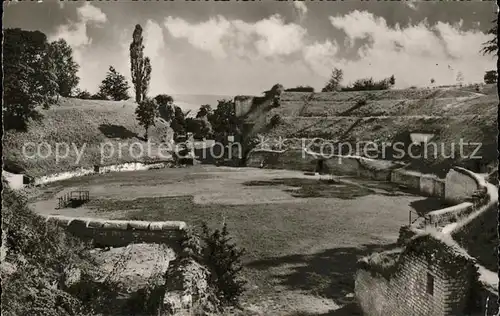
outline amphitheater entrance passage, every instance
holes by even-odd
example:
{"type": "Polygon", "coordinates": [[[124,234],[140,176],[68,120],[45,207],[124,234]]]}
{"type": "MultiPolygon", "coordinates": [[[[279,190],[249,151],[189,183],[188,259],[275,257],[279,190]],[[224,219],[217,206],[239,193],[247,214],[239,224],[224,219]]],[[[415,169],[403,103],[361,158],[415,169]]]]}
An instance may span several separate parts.
{"type": "Polygon", "coordinates": [[[322,159],[317,161],[316,168],[315,172],[318,173],[322,173],[324,170],[324,159],[323,161],[322,159]]]}

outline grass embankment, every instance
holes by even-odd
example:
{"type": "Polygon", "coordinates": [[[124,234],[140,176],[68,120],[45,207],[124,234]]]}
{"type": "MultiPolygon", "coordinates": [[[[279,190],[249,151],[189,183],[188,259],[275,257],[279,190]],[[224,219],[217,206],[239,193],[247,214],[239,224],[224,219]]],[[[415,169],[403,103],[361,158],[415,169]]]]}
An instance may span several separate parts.
{"type": "Polygon", "coordinates": [[[102,286],[99,291],[93,282],[71,284],[71,277],[80,275],[83,281],[86,277],[99,276],[99,270],[89,252],[89,246],[70,236],[57,227],[47,225],[45,220],[31,212],[27,207],[25,197],[11,190],[5,184],[2,194],[2,314],[14,316],[21,315],[95,315],[104,311],[104,302],[112,296],[111,287],[102,286]]]}
{"type": "MultiPolygon", "coordinates": [[[[146,154],[147,146],[143,139],[144,129],[138,125],[134,112],[136,104],[129,101],[100,101],[63,98],[48,110],[41,112],[44,116],[41,121],[30,123],[26,132],[8,131],[4,134],[3,142],[5,167],[25,170],[30,176],[38,176],[92,166],[98,164],[107,165],[135,161],[148,160],[148,155],[141,156],[138,147],[129,146],[133,143],[139,143],[143,145],[146,154]],[[59,144],[61,156],[65,155],[66,145],[69,150],[66,157],[56,160],[56,144],[59,144]],[[51,147],[41,146],[41,155],[35,155],[33,143],[37,145],[45,143],[51,147]],[[23,155],[23,146],[26,146],[28,155],[23,155]],[[100,156],[102,147],[104,155],[100,156]],[[113,147],[114,154],[110,155],[113,147]],[[80,152],[81,159],[77,160],[80,152]]],[[[160,134],[168,132],[169,127],[160,125],[151,129],[150,133],[152,141],[158,138],[160,134]]],[[[154,157],[154,145],[152,151],[154,157]]]]}
{"type": "MultiPolygon", "coordinates": [[[[496,118],[497,114],[498,96],[486,85],[482,94],[458,88],[444,89],[420,89],[323,93],[294,93],[286,92],[282,94],[280,107],[268,109],[253,110],[260,116],[253,115],[255,122],[253,134],[261,133],[272,139],[280,137],[288,139],[302,139],[321,138],[334,141],[354,143],[360,140],[378,143],[391,143],[402,142],[408,147],[410,140],[410,133],[431,133],[435,135],[432,141],[438,145],[438,153],[434,159],[411,159],[409,168],[426,172],[444,175],[451,165],[460,165],[473,169],[477,168],[476,161],[459,156],[459,144],[461,140],[465,143],[481,143],[481,149],[475,156],[482,156],[483,162],[496,161],[496,142],[492,135],[496,134],[497,125],[496,118]],[[281,116],[281,123],[275,126],[261,123],[268,122],[275,115],[281,116]],[[453,154],[453,158],[446,158],[453,154]]],[[[470,156],[475,149],[474,145],[464,147],[464,156],[470,156]]],[[[301,144],[297,140],[289,144],[301,144]]],[[[392,159],[390,155],[385,155],[385,159],[392,159]]]]}

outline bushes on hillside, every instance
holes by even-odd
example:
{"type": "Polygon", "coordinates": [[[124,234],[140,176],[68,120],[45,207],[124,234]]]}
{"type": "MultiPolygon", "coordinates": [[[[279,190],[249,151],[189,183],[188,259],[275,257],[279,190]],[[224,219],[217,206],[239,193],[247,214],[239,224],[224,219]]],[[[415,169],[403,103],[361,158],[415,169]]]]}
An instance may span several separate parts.
{"type": "Polygon", "coordinates": [[[4,189],[2,193],[2,215],[3,237],[2,248],[7,250],[2,266],[2,314],[11,316],[24,315],[94,315],[101,312],[109,312],[110,303],[116,293],[116,286],[113,282],[96,283],[91,276],[99,275],[99,270],[89,252],[90,246],[69,235],[61,228],[47,224],[44,219],[28,210],[26,197],[9,189],[4,183],[4,189]],[[72,283],[68,279],[69,270],[81,271],[81,278],[72,283]],[[86,295],[76,290],[79,286],[86,289],[86,295]]]}
{"type": "Polygon", "coordinates": [[[343,70],[336,68],[332,71],[330,78],[321,92],[347,91],[356,91],[379,90],[386,90],[392,88],[395,84],[395,79],[394,74],[388,78],[378,81],[373,80],[373,78],[366,78],[357,80],[352,84],[348,86],[342,86],[341,83],[343,79],[343,70]]]}
{"type": "Polygon", "coordinates": [[[279,114],[275,114],[271,119],[270,122],[271,127],[275,127],[279,125],[282,121],[282,119],[280,115],[279,114]]]}
{"type": "Polygon", "coordinates": [[[391,77],[378,81],[373,80],[373,78],[369,78],[359,79],[355,81],[352,85],[346,87],[342,87],[340,91],[359,91],[382,90],[387,90],[391,88],[395,85],[395,77],[391,75],[391,77]]]}
{"type": "Polygon", "coordinates": [[[85,100],[92,99],[92,94],[86,90],[80,91],[82,90],[76,89],[74,96],[76,98],[85,100]]]}
{"type": "Polygon", "coordinates": [[[298,87],[286,89],[285,91],[290,92],[315,92],[314,88],[309,86],[298,86],[298,87]]]}

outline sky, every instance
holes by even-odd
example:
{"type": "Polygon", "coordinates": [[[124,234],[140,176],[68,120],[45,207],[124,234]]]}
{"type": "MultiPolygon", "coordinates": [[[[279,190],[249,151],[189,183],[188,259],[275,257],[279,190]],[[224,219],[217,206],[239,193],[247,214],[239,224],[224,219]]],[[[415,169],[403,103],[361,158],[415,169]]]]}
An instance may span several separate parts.
{"type": "Polygon", "coordinates": [[[302,85],[308,85],[320,90],[335,67],[343,70],[346,85],[357,79],[370,77],[381,79],[395,75],[397,88],[428,86],[433,78],[436,85],[456,84],[459,77],[464,84],[482,82],[485,71],[495,69],[496,61],[493,56],[480,55],[481,44],[490,39],[485,33],[492,25],[497,9],[495,1],[446,2],[386,1],[275,1],[271,0],[249,1],[118,1],[15,1],[4,4],[4,28],[14,27],[45,32],[50,41],[62,38],[73,48],[74,58],[79,63],[80,88],[95,94],[110,65],[130,79],[129,47],[135,25],[140,24],[144,31],[145,55],[150,57],[152,64],[151,95],[163,94],[259,95],[278,82],[287,88],[302,85]]]}

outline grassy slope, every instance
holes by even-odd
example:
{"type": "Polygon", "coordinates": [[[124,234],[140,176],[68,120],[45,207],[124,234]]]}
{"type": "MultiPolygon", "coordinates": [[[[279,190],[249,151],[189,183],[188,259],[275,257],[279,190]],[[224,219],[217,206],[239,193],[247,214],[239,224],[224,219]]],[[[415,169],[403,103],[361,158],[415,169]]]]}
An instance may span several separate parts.
{"type": "MultiPolygon", "coordinates": [[[[286,92],[281,95],[281,107],[269,109],[255,109],[249,119],[255,122],[253,134],[262,133],[274,138],[280,137],[289,138],[312,138],[316,137],[340,141],[350,142],[360,140],[379,142],[394,142],[406,137],[407,132],[430,132],[436,134],[435,143],[444,143],[445,153],[450,154],[452,142],[458,144],[461,138],[466,142],[483,142],[481,154],[486,161],[496,160],[496,142],[493,136],[496,134],[496,121],[498,98],[495,90],[486,85],[480,93],[458,88],[438,89],[418,89],[379,91],[368,91],[325,93],[296,93],[286,92]],[[273,115],[281,115],[283,123],[271,129],[267,123],[273,115]],[[367,103],[359,103],[360,99],[367,103]]],[[[452,160],[440,158],[432,161],[413,161],[411,167],[427,172],[433,172],[442,175],[451,164],[462,164],[467,167],[468,162],[458,159],[452,160]]]]}
{"type": "MultiPolygon", "coordinates": [[[[136,104],[129,101],[98,101],[61,98],[59,104],[44,112],[44,119],[39,122],[31,122],[27,132],[21,132],[9,131],[4,134],[3,144],[4,148],[4,158],[8,164],[13,163],[25,169],[27,173],[34,176],[65,171],[81,167],[90,167],[95,164],[99,164],[101,160],[100,149],[103,143],[110,142],[115,149],[116,154],[111,158],[103,160],[103,164],[109,164],[136,160],[130,156],[129,146],[122,146],[122,156],[118,155],[120,143],[124,145],[136,142],[144,144],[142,137],[145,131],[137,123],[134,112],[136,104]],[[69,154],[66,159],[62,159],[56,163],[55,153],[46,158],[39,157],[32,160],[24,156],[22,151],[23,145],[30,142],[39,143],[45,142],[51,145],[54,152],[56,143],[67,143],[70,149],[69,154]],[[82,159],[77,163],[75,147],[79,150],[84,149],[82,159]]],[[[151,128],[150,134],[155,135],[155,130],[168,127],[151,128]]]]}

